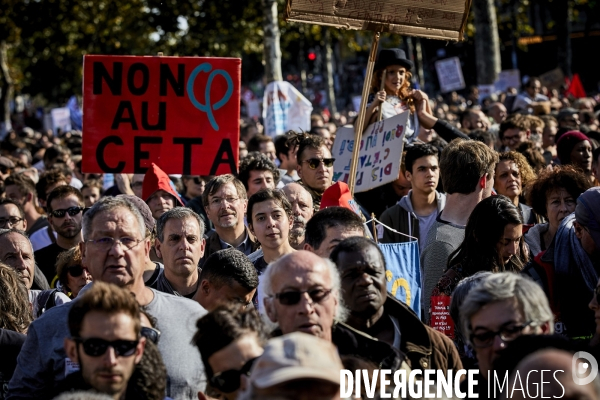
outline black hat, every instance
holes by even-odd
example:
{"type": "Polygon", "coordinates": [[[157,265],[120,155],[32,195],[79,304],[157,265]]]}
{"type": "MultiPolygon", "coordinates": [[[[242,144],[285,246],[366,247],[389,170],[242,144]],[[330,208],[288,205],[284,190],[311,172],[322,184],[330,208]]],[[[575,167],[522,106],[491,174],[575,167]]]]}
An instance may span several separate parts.
{"type": "Polygon", "coordinates": [[[400,65],[404,67],[408,70],[412,69],[414,65],[413,62],[406,58],[406,55],[404,50],[396,48],[391,49],[382,49],[379,53],[374,69],[379,70],[387,67],[393,65],[400,65]]]}

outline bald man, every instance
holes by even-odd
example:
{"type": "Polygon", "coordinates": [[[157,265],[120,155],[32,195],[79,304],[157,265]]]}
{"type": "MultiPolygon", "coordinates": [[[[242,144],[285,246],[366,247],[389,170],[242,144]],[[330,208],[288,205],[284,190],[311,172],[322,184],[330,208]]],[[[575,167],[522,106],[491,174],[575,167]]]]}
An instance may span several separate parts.
{"type": "Polygon", "coordinates": [[[312,218],[314,211],[312,197],[304,187],[296,183],[289,183],[281,189],[284,194],[292,206],[293,220],[293,225],[290,232],[289,241],[290,245],[296,250],[302,250],[304,246],[305,240],[306,223],[312,218]]]}

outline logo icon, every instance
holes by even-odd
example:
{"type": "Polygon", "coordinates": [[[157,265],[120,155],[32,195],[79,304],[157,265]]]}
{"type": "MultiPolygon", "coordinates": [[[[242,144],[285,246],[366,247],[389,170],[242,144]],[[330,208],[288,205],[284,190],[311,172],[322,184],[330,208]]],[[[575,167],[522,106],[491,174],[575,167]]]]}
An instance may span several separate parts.
{"type": "Polygon", "coordinates": [[[578,385],[586,385],[590,383],[595,379],[598,374],[598,364],[595,358],[590,354],[586,352],[582,351],[575,353],[572,359],[572,375],[574,383],[578,385]]]}

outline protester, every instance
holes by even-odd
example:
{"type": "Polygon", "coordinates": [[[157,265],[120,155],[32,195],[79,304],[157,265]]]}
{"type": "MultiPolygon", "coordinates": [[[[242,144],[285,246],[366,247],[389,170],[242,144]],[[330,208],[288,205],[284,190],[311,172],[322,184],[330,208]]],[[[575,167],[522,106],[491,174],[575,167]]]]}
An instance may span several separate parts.
{"type": "Polygon", "coordinates": [[[181,179],[184,189],[180,195],[180,197],[184,202],[187,207],[187,203],[194,198],[201,197],[206,185],[207,180],[206,178],[198,175],[183,175],[181,179]]]}
{"type": "Polygon", "coordinates": [[[398,349],[387,343],[371,337],[364,333],[358,332],[342,322],[346,319],[347,310],[342,303],[342,297],[340,277],[335,265],[330,261],[306,251],[300,251],[286,255],[270,265],[261,278],[262,289],[265,294],[264,303],[264,311],[271,322],[276,323],[278,327],[273,336],[285,335],[294,332],[303,332],[333,342],[338,348],[339,355],[355,355],[373,362],[383,368],[400,369],[405,359],[398,349]]]}
{"type": "Polygon", "coordinates": [[[537,258],[539,254],[550,246],[561,223],[565,217],[575,211],[576,201],[580,194],[586,191],[590,186],[586,176],[580,171],[571,166],[559,166],[543,172],[527,189],[527,198],[535,213],[545,218],[548,222],[535,225],[526,233],[524,238],[530,249],[531,258],[537,258]]]}
{"type": "MultiPolygon", "coordinates": [[[[480,201],[490,196],[494,182],[494,168],[498,160],[497,155],[481,142],[456,140],[449,144],[443,151],[440,164],[440,170],[444,171],[442,175],[442,183],[446,193],[446,203],[444,208],[429,231],[427,239],[421,257],[421,266],[423,273],[423,295],[422,304],[429,305],[432,292],[442,275],[451,253],[460,246],[464,238],[466,225],[472,211],[480,201]]],[[[429,320],[428,313],[425,309],[425,319],[429,320]]]]}
{"type": "Polygon", "coordinates": [[[328,128],[324,126],[320,127],[316,126],[318,127],[311,127],[311,129],[309,133],[313,135],[319,136],[324,139],[325,143],[327,147],[331,152],[333,144],[333,139],[331,133],[328,128]]]}
{"type": "Polygon", "coordinates": [[[321,198],[326,189],[332,185],[333,171],[333,164],[335,160],[325,142],[321,137],[313,135],[298,135],[295,141],[290,143],[291,146],[298,145],[297,156],[297,171],[300,178],[298,182],[309,192],[313,200],[313,206],[316,213],[320,208],[321,198]]]}
{"type": "MultiPolygon", "coordinates": [[[[196,399],[198,391],[204,387],[204,376],[202,367],[190,344],[193,333],[193,321],[205,314],[205,310],[195,302],[186,299],[168,295],[145,287],[143,279],[144,266],[149,254],[150,242],[146,236],[144,220],[137,207],[125,197],[104,197],[84,215],[83,230],[86,241],[80,245],[83,265],[90,271],[95,281],[113,283],[134,293],[138,303],[146,307],[147,311],[156,317],[162,338],[158,345],[168,372],[167,391],[173,398],[196,399]]],[[[47,399],[51,391],[72,371],[70,364],[65,363],[66,354],[61,344],[68,334],[67,316],[74,301],[63,307],[54,307],[30,326],[27,339],[19,356],[17,369],[9,385],[9,398],[47,399]]]]}
{"type": "Polygon", "coordinates": [[[266,156],[267,159],[274,163],[277,158],[275,150],[275,146],[271,137],[260,134],[257,134],[251,138],[248,142],[248,152],[258,152],[266,156]]]}
{"type": "Polygon", "coordinates": [[[168,175],[153,162],[152,167],[148,169],[144,177],[142,191],[142,198],[149,206],[155,220],[157,220],[162,214],[175,207],[184,205],[175,189],[171,186],[172,184],[168,175]]]}
{"type": "MultiPolygon", "coordinates": [[[[564,133],[568,131],[574,130],[578,130],[580,125],[579,116],[578,111],[570,107],[566,107],[559,111],[556,117],[558,123],[558,127],[564,133]]],[[[558,134],[556,140],[561,139],[558,134]]]]}
{"type": "Polygon", "coordinates": [[[517,152],[513,151],[499,153],[499,161],[496,165],[495,170],[494,187],[497,194],[508,197],[519,210],[523,218],[523,224],[532,225],[537,222],[537,217],[532,208],[522,202],[523,189],[535,180],[536,176],[524,156],[517,152]]]}
{"type": "Polygon", "coordinates": [[[276,187],[279,180],[279,171],[273,162],[264,155],[261,154],[247,156],[240,164],[238,179],[243,183],[249,198],[255,193],[262,189],[273,189],[276,187]]]}
{"type": "Polygon", "coordinates": [[[21,205],[15,201],[7,198],[2,198],[0,201],[0,228],[9,229],[13,229],[11,228],[22,230],[26,232],[27,222],[24,211],[21,205]]]}
{"type": "Polygon", "coordinates": [[[341,385],[340,370],[344,368],[334,345],[324,340],[301,333],[293,333],[269,341],[264,349],[264,353],[255,362],[255,366],[252,371],[247,391],[240,395],[239,400],[261,399],[266,400],[272,400],[284,398],[293,399],[336,400],[340,398],[340,389],[341,385]]]}
{"type": "Polygon", "coordinates": [[[508,115],[507,110],[504,104],[500,102],[495,102],[489,106],[487,113],[489,117],[493,120],[494,124],[498,125],[502,123],[506,119],[508,115]]]}
{"type": "Polygon", "coordinates": [[[204,264],[199,277],[199,287],[193,299],[199,303],[209,312],[215,309],[218,305],[227,304],[240,305],[243,309],[251,304],[258,285],[258,275],[254,266],[244,254],[237,250],[232,248],[217,251],[210,256],[204,264]]]}
{"type": "MultiPolygon", "coordinates": [[[[235,400],[240,392],[246,389],[249,372],[255,362],[263,353],[263,348],[267,344],[268,334],[263,322],[258,314],[253,308],[244,310],[230,306],[219,306],[197,321],[197,331],[193,339],[195,345],[198,349],[204,366],[209,384],[209,388],[213,389],[226,400],[235,400]]],[[[203,393],[199,393],[199,399],[203,400],[208,398],[203,393]]]]}
{"type": "Polygon", "coordinates": [[[72,299],[76,298],[83,287],[92,281],[92,276],[88,270],[82,266],[81,253],[79,246],[70,249],[59,254],[56,263],[56,274],[58,278],[58,282],[56,286],[60,288],[62,292],[72,299]]]}
{"type": "MultiPolygon", "coordinates": [[[[488,276],[470,290],[460,308],[460,318],[464,336],[473,347],[479,364],[480,373],[485,380],[490,379],[489,375],[494,361],[505,347],[510,345],[510,341],[522,335],[539,334],[552,334],[554,329],[552,313],[545,295],[539,286],[530,280],[518,274],[503,272],[488,276]]],[[[485,388],[479,388],[484,393],[485,388]]]]}
{"type": "Polygon", "coordinates": [[[250,230],[256,237],[262,247],[248,257],[253,263],[259,274],[262,274],[269,263],[273,262],[285,255],[296,251],[290,246],[289,239],[293,219],[291,205],[283,193],[279,191],[274,191],[270,189],[263,189],[251,196],[248,202],[247,215],[248,226],[250,230]]]}
{"type": "Polygon", "coordinates": [[[595,181],[592,171],[592,148],[589,137],[578,131],[570,131],[563,134],[557,141],[557,155],[562,165],[572,165],[582,170],[586,175],[593,185],[595,181]]]}
{"type": "Polygon", "coordinates": [[[131,178],[131,180],[130,187],[134,195],[140,198],[143,198],[143,193],[142,195],[143,187],[143,183],[145,174],[133,174],[131,178]]]}
{"type": "Polygon", "coordinates": [[[304,249],[314,253],[323,258],[328,258],[330,254],[339,242],[349,237],[356,236],[364,236],[365,232],[362,219],[355,213],[344,207],[329,207],[314,214],[306,225],[305,242],[304,249]]]}
{"type": "Polygon", "coordinates": [[[83,195],[84,203],[84,207],[88,208],[95,204],[103,194],[103,187],[101,182],[97,180],[89,180],[82,184],[84,185],[81,188],[81,194],[83,195]]]}
{"type": "Polygon", "coordinates": [[[35,260],[38,265],[44,274],[49,283],[53,284],[56,274],[56,270],[55,266],[57,257],[63,252],[78,246],[83,239],[82,232],[82,215],[84,208],[84,200],[80,191],[71,186],[64,185],[58,187],[49,194],[47,203],[48,219],[53,229],[57,235],[56,242],[38,250],[34,254],[35,260]]]}
{"type": "Polygon", "coordinates": [[[49,170],[43,173],[42,173],[36,186],[36,190],[38,195],[38,199],[40,206],[44,209],[46,209],[46,203],[48,195],[56,188],[63,185],[69,185],[69,181],[61,171],[57,170],[49,170]]]}
{"type": "Polygon", "coordinates": [[[487,131],[490,126],[490,121],[481,110],[479,107],[474,107],[466,110],[463,114],[461,118],[461,126],[465,132],[470,132],[476,130],[480,130],[487,131]]]}
{"type": "Polygon", "coordinates": [[[549,116],[543,116],[539,118],[541,118],[544,123],[544,127],[542,133],[542,146],[543,154],[546,164],[550,164],[557,157],[556,148],[556,136],[558,127],[558,123],[555,117],[549,116]]]}
{"type": "Polygon", "coordinates": [[[200,282],[198,264],[204,253],[205,241],[203,237],[204,227],[200,217],[190,209],[182,207],[176,207],[162,214],[156,224],[156,233],[155,248],[157,256],[163,261],[164,266],[156,280],[150,287],[162,292],[192,299],[198,290],[200,282]]]}
{"type": "Polygon", "coordinates": [[[297,133],[291,131],[284,135],[279,135],[276,137],[274,142],[275,146],[277,159],[279,160],[279,168],[281,182],[285,185],[296,181],[300,179],[297,172],[297,159],[296,154],[298,146],[296,145],[291,145],[290,142],[297,133]]]}
{"type": "Polygon", "coordinates": [[[21,173],[16,175],[12,175],[6,179],[4,183],[5,185],[6,197],[20,204],[25,214],[25,218],[27,222],[26,227],[26,233],[30,236],[35,232],[44,227],[48,226],[49,223],[37,205],[37,194],[34,182],[29,178],[21,173]]]}
{"type": "Polygon", "coordinates": [[[530,138],[530,132],[525,120],[519,115],[513,115],[501,123],[499,129],[499,138],[503,146],[502,151],[513,151],[517,149],[519,145],[530,138]]]}
{"type": "MultiPolygon", "coordinates": [[[[0,263],[0,293],[3,293],[0,297],[0,328],[4,330],[8,330],[24,334],[26,334],[29,326],[33,319],[27,288],[18,274],[13,268],[3,263],[0,263]]],[[[0,386],[0,394],[2,392],[0,386]]]]}
{"type": "Polygon", "coordinates": [[[425,326],[408,306],[387,293],[386,286],[386,260],[376,243],[364,237],[351,237],[340,242],[331,254],[331,260],[336,264],[341,277],[342,296],[344,303],[349,308],[349,315],[346,322],[350,326],[398,349],[409,358],[411,369],[457,370],[462,368],[458,353],[452,342],[441,333],[425,326]]]}
{"type": "Polygon", "coordinates": [[[292,208],[293,222],[288,240],[292,248],[296,250],[300,250],[304,249],[306,229],[306,224],[312,217],[314,213],[312,198],[309,193],[305,190],[303,186],[293,182],[284,186],[281,190],[291,205],[292,208]]]}
{"type": "Polygon", "coordinates": [[[202,197],[206,212],[208,217],[215,227],[215,231],[209,234],[206,243],[204,256],[200,262],[200,268],[205,263],[206,259],[216,251],[232,247],[247,255],[257,250],[260,245],[252,234],[245,226],[244,219],[247,207],[247,197],[245,188],[241,181],[229,174],[217,176],[209,181],[202,197]]]}
{"type": "Polygon", "coordinates": [[[65,351],[70,360],[78,364],[79,370],[69,375],[56,390],[55,395],[67,391],[93,389],[101,393],[110,394],[114,400],[124,399],[128,383],[136,366],[141,360],[146,342],[145,338],[140,335],[141,327],[139,306],[134,298],[129,292],[114,285],[98,282],[81,297],[69,310],[68,323],[70,336],[65,339],[65,351]]]}
{"type": "Polygon", "coordinates": [[[524,85],[523,90],[516,98],[512,108],[512,112],[520,111],[525,113],[530,114],[549,100],[547,96],[541,94],[541,87],[542,89],[541,81],[536,77],[529,77],[524,85]]]}
{"type": "Polygon", "coordinates": [[[384,226],[381,243],[394,243],[411,241],[411,237],[418,238],[420,250],[424,249],[429,230],[435,221],[438,214],[444,209],[446,197],[436,190],[439,180],[438,150],[434,147],[426,144],[416,144],[407,150],[405,159],[406,169],[406,177],[412,187],[407,196],[403,197],[398,204],[384,211],[379,219],[384,226]],[[385,227],[389,227],[403,234],[395,233],[385,227]]]}
{"type": "Polygon", "coordinates": [[[477,205],[471,214],[465,229],[464,240],[456,250],[451,253],[448,259],[448,268],[444,273],[433,291],[431,296],[438,296],[442,295],[451,296],[458,282],[481,271],[499,272],[510,271],[519,273],[528,259],[522,234],[523,228],[523,220],[518,208],[507,197],[500,195],[484,199],[477,205]]]}

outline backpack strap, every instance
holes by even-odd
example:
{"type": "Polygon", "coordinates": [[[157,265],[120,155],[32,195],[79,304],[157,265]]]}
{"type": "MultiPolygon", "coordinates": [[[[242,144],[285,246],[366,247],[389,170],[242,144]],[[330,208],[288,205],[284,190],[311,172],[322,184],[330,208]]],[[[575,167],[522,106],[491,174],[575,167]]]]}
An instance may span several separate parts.
{"type": "Polygon", "coordinates": [[[55,294],[59,291],[56,289],[52,289],[48,290],[45,290],[40,293],[37,298],[37,308],[38,312],[37,313],[36,318],[41,316],[44,312],[56,305],[55,294]]]}

